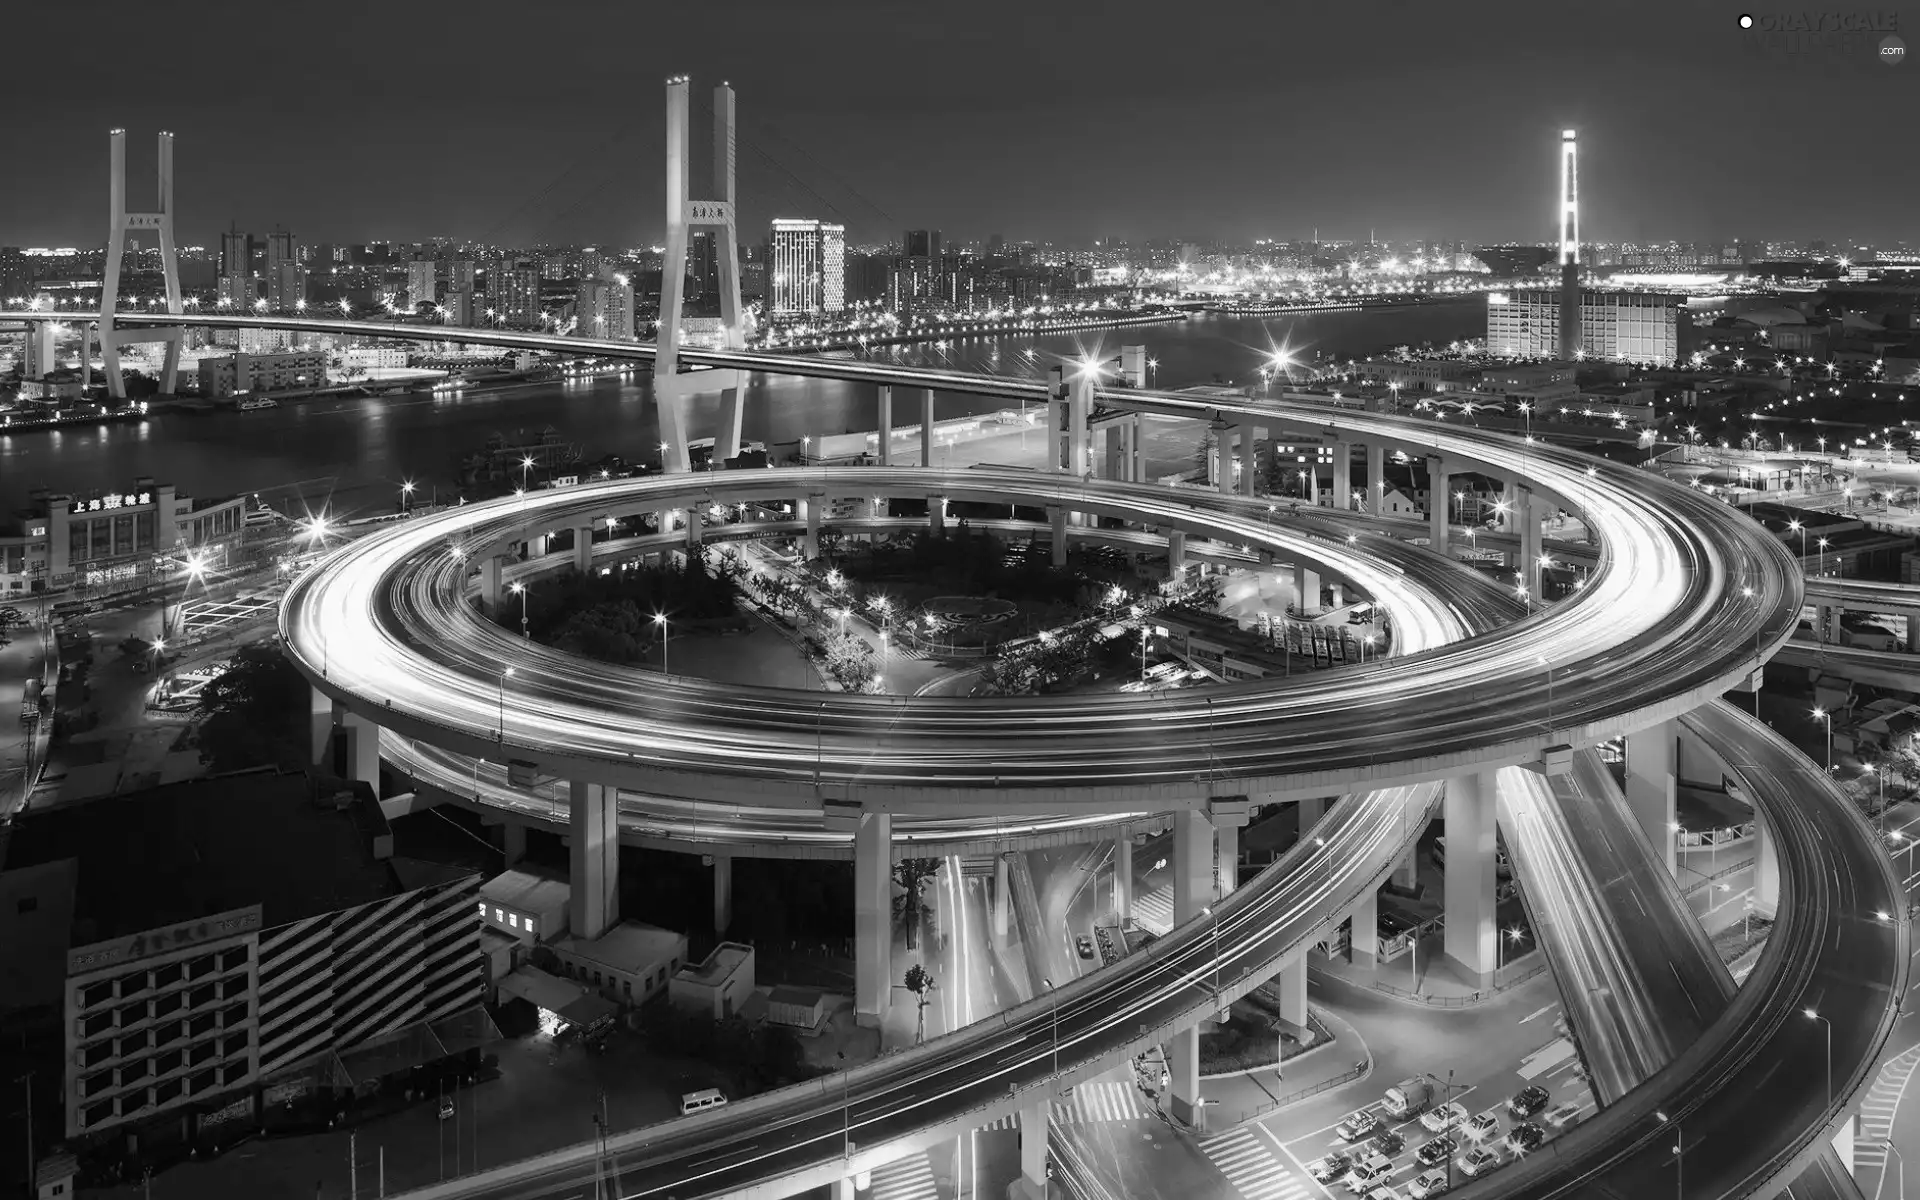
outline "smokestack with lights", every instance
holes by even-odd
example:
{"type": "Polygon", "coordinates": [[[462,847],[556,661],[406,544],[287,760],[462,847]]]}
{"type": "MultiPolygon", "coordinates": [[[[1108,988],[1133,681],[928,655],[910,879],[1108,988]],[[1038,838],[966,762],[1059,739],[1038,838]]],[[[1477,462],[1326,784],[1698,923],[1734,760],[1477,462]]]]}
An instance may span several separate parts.
{"type": "Polygon", "coordinates": [[[1577,163],[1576,130],[1564,129],[1562,135],[1560,190],[1560,245],[1561,285],[1558,357],[1564,361],[1575,361],[1581,345],[1581,295],[1578,260],[1579,234],[1577,188],[1577,163]]]}

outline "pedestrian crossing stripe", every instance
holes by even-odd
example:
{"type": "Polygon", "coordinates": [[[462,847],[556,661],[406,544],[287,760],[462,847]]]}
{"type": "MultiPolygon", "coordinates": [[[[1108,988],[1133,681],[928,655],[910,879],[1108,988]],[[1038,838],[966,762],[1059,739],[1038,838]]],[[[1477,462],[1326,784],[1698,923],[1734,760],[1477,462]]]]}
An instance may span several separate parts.
{"type": "Polygon", "coordinates": [[[1886,1141],[1890,1136],[1896,1113],[1906,1086],[1920,1065],[1920,1046],[1915,1046],[1884,1062],[1860,1102],[1860,1129],[1855,1144],[1855,1163],[1883,1167],[1887,1160],[1886,1141]]]}
{"type": "MultiPolygon", "coordinates": [[[[1152,1116],[1153,1111],[1137,1088],[1125,1082],[1103,1080],[1077,1084],[1070,1098],[1053,1102],[1053,1120],[1065,1124],[1107,1122],[1139,1119],[1152,1116]]],[[[981,1127],[987,1130],[1011,1130],[1019,1127],[1019,1114],[1009,1114],[981,1127]]]]}
{"type": "Polygon", "coordinates": [[[871,1174],[870,1200],[938,1200],[939,1192],[927,1153],[919,1152],[874,1168],[871,1174]]]}
{"type": "Polygon", "coordinates": [[[1164,936],[1174,925],[1174,910],[1171,887],[1164,887],[1135,896],[1132,906],[1132,914],[1135,921],[1150,932],[1164,936]]]}
{"type": "Polygon", "coordinates": [[[1244,1127],[1202,1140],[1200,1145],[1206,1155],[1245,1200],[1306,1200],[1313,1192],[1303,1181],[1276,1158],[1270,1147],[1249,1128],[1244,1127]]]}

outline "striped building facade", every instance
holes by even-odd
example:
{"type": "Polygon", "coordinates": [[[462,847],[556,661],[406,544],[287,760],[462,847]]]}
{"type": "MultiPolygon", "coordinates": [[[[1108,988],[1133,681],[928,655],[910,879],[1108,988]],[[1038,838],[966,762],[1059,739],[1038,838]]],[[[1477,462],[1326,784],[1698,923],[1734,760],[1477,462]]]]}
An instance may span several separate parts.
{"type": "Polygon", "coordinates": [[[267,930],[258,935],[258,1078],[263,1081],[327,1054],[349,1050],[418,1024],[435,1021],[484,1003],[486,978],[477,912],[479,877],[473,876],[267,930]]]}

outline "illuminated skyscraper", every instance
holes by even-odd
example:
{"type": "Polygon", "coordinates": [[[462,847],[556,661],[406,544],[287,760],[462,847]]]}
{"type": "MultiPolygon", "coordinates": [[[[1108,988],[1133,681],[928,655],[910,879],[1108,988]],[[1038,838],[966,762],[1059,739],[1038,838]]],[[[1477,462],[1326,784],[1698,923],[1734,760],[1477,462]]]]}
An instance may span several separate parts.
{"type": "Polygon", "coordinates": [[[625,276],[617,275],[610,280],[586,279],[579,284],[576,301],[577,332],[579,336],[615,340],[632,340],[634,336],[634,316],[633,289],[625,276]]]}
{"type": "Polygon", "coordinates": [[[768,297],[770,313],[775,316],[797,316],[840,313],[846,308],[844,279],[845,227],[813,220],[774,219],[771,232],[768,297]]]}
{"type": "Polygon", "coordinates": [[[293,311],[305,294],[305,270],[299,260],[298,247],[292,234],[284,231],[274,231],[266,240],[266,297],[271,308],[280,311],[293,311]]]}
{"type": "Polygon", "coordinates": [[[432,258],[416,258],[408,263],[408,281],[409,303],[416,307],[422,303],[430,303],[436,300],[435,284],[436,264],[432,258]]]}

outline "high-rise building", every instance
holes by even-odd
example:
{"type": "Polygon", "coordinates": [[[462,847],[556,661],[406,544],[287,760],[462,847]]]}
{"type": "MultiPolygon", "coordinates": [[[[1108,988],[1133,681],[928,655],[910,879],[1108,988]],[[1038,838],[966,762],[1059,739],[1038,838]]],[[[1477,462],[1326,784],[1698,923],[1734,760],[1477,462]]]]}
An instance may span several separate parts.
{"type": "Polygon", "coordinates": [[[617,275],[610,279],[586,279],[581,281],[578,288],[575,311],[578,335],[588,337],[613,340],[634,340],[634,314],[633,289],[625,276],[617,275]]]}
{"type": "Polygon", "coordinates": [[[224,278],[252,274],[255,242],[251,235],[237,232],[229,232],[221,235],[220,277],[224,278]]]}
{"type": "Polygon", "coordinates": [[[306,270],[300,260],[297,243],[289,232],[275,230],[265,241],[265,271],[266,297],[271,308],[278,311],[294,310],[305,297],[305,282],[306,270]]]}
{"type": "Polygon", "coordinates": [[[423,303],[432,303],[437,299],[435,288],[436,264],[433,259],[417,257],[408,263],[408,283],[409,303],[416,307],[423,303]]]}
{"type": "Polygon", "coordinates": [[[0,247],[0,301],[11,307],[16,300],[29,296],[33,283],[31,264],[19,247],[0,247]]]}
{"type": "Polygon", "coordinates": [[[236,309],[251,308],[258,297],[256,282],[250,273],[243,273],[232,275],[221,275],[218,280],[218,301],[236,309]]]}
{"type": "Polygon", "coordinates": [[[688,273],[684,299],[697,314],[717,314],[719,306],[719,267],[715,233],[709,230],[693,232],[690,239],[688,273]]]}
{"type": "Polygon", "coordinates": [[[471,289],[447,291],[443,301],[443,306],[446,310],[445,323],[449,325],[468,327],[474,325],[474,294],[471,289]]]}
{"type": "Polygon", "coordinates": [[[808,219],[774,219],[771,230],[768,299],[769,314],[786,317],[840,313],[846,308],[844,279],[845,227],[808,219]]]}
{"type": "Polygon", "coordinates": [[[494,310],[497,320],[504,324],[531,327],[539,322],[541,293],[539,272],[533,265],[521,260],[501,259],[496,269],[489,269],[489,307],[494,310]]]}
{"type": "Polygon", "coordinates": [[[471,293],[475,290],[476,264],[474,260],[469,258],[455,258],[449,261],[447,276],[447,284],[449,292],[466,292],[471,293]]]}
{"type": "MultiPolygon", "coordinates": [[[[1581,289],[1576,357],[1669,365],[1681,357],[1687,322],[1685,297],[1677,294],[1581,289]]],[[[1528,358],[1561,357],[1563,290],[1542,288],[1488,293],[1487,352],[1497,356],[1528,358]]]]}

